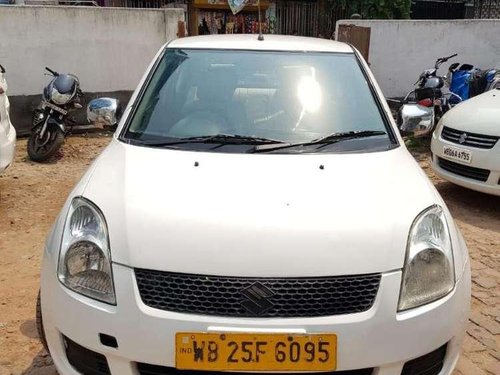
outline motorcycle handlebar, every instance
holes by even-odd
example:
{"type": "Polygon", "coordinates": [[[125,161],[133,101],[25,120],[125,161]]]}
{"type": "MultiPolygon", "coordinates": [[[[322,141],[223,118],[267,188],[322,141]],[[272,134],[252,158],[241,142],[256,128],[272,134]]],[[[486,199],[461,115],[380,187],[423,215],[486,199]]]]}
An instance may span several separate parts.
{"type": "Polygon", "coordinates": [[[452,58],[457,56],[458,54],[456,53],[447,57],[438,58],[436,61],[435,66],[436,69],[439,68],[440,65],[445,62],[452,58]]]}
{"type": "Polygon", "coordinates": [[[52,75],[57,77],[59,74],[56,72],[47,67],[45,67],[46,70],[52,74],[52,75]]]}
{"type": "Polygon", "coordinates": [[[442,58],[443,62],[445,62],[450,59],[457,56],[458,54],[456,53],[452,55],[444,58],[442,58]]]}
{"type": "Polygon", "coordinates": [[[438,61],[441,62],[445,62],[452,58],[457,56],[458,54],[456,53],[447,57],[438,58],[437,62],[438,61]]]}

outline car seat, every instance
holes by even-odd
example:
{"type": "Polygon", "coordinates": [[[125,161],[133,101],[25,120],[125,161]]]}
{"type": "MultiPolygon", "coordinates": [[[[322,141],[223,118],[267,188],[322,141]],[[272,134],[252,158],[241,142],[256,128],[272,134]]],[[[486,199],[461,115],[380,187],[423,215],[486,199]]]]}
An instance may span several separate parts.
{"type": "Polygon", "coordinates": [[[235,99],[235,92],[237,85],[237,75],[235,69],[231,67],[217,67],[209,69],[201,76],[196,80],[197,84],[196,89],[196,100],[186,104],[182,110],[183,119],[172,127],[171,132],[177,135],[181,134],[185,136],[221,134],[240,134],[245,125],[245,112],[242,104],[235,99]]]}

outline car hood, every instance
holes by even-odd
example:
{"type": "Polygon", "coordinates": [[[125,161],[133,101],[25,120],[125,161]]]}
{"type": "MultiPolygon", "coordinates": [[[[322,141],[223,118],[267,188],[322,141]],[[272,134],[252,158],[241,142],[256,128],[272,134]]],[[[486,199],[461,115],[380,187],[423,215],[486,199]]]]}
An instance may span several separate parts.
{"type": "Polygon", "coordinates": [[[415,217],[429,205],[443,203],[428,179],[404,147],[382,152],[355,154],[232,154],[183,151],[133,146],[114,140],[97,160],[83,195],[100,207],[107,221],[113,261],[127,266],[176,272],[219,275],[248,276],[321,276],[383,272],[401,268],[404,261],[408,232],[415,217]]]}
{"type": "Polygon", "coordinates": [[[495,89],[472,98],[459,104],[445,114],[442,119],[442,125],[458,130],[494,136],[500,136],[500,125],[498,121],[500,118],[500,89],[495,89]]]}

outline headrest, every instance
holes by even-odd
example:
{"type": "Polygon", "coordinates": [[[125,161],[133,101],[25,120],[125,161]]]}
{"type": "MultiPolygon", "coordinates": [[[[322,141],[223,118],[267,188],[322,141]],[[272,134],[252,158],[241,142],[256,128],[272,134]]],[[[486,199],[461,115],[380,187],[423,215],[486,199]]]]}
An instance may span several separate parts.
{"type": "Polygon", "coordinates": [[[197,96],[200,101],[209,102],[226,102],[232,98],[237,85],[237,77],[235,69],[232,67],[222,66],[224,67],[211,67],[204,75],[200,77],[197,89],[197,96]]]}

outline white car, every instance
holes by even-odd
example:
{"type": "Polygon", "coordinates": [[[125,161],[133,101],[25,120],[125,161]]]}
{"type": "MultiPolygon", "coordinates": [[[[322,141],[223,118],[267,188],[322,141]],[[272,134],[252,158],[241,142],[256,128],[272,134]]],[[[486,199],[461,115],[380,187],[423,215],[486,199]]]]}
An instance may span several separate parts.
{"type": "Polygon", "coordinates": [[[16,132],[10,121],[9,112],[10,104],[7,95],[7,83],[4,75],[6,70],[0,65],[0,173],[4,171],[12,162],[15,154],[16,136],[16,132]]]}
{"type": "Polygon", "coordinates": [[[439,176],[446,180],[461,186],[484,193],[500,196],[500,89],[495,89],[472,98],[455,107],[444,115],[433,134],[431,146],[432,154],[432,168],[439,176]]]}
{"type": "Polygon", "coordinates": [[[470,271],[467,247],[443,200],[402,143],[388,107],[365,61],[346,43],[299,37],[241,35],[192,37],[175,40],[162,48],[135,91],[114,137],[69,196],[46,243],[41,276],[41,301],[38,305],[38,326],[60,374],[186,374],[213,374],[218,371],[247,372],[324,372],[347,375],[372,374],[384,375],[451,374],[459,355],[470,306],[470,271]]]}

